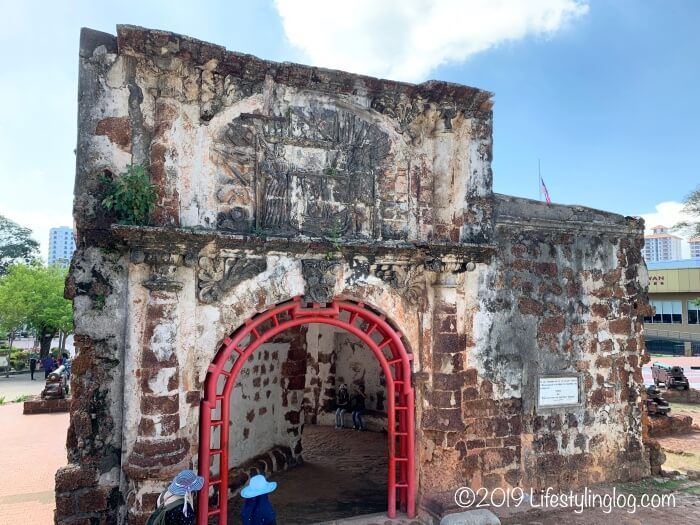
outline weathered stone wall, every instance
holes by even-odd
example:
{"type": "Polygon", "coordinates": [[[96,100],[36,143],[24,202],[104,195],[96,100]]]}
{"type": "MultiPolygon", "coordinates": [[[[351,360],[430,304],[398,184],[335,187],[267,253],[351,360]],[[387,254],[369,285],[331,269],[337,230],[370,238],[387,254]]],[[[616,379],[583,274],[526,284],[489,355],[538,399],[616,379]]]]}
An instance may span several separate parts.
{"type": "MultiPolygon", "coordinates": [[[[380,428],[386,428],[386,423],[383,419],[386,413],[386,384],[381,367],[374,353],[363,343],[353,335],[327,325],[309,325],[308,350],[309,354],[304,404],[304,413],[307,423],[315,424],[334,425],[337,391],[340,384],[347,383],[351,397],[355,387],[365,386],[366,408],[369,417],[378,417],[381,422],[380,428]]],[[[348,425],[350,416],[346,415],[348,425]]]]}
{"type": "MultiPolygon", "coordinates": [[[[491,194],[491,94],[476,89],[439,82],[411,85],[291,64],[277,64],[170,33],[120,26],[117,37],[84,29],[81,39],[79,129],[74,213],[79,247],[73,262],[67,295],[74,298],[78,355],[74,362],[74,397],[68,441],[69,466],[57,473],[57,522],[143,523],[163,487],[179,469],[197,466],[200,406],[206,374],[223,341],[257,314],[295,297],[323,305],[338,297],[367,305],[392,321],[411,356],[416,398],[416,469],[419,499],[468,484],[474,487],[508,485],[570,487],[591,481],[634,478],[649,471],[641,442],[640,399],[641,317],[646,308],[646,271],[640,256],[641,222],[587,209],[543,204],[491,194]],[[130,163],[146,165],[159,196],[152,226],[115,226],[116,217],[102,208],[104,177],[117,177],[130,163]],[[537,378],[550,374],[570,374],[581,378],[581,403],[571,407],[543,410],[537,406],[537,378]]],[[[289,350],[268,361],[260,348],[232,408],[237,438],[250,439],[274,423],[278,437],[286,433],[286,442],[237,448],[233,463],[260,464],[260,469],[293,464],[301,453],[301,423],[330,423],[337,381],[368,383],[372,409],[381,404],[382,380],[367,349],[352,351],[348,337],[333,336],[341,350],[309,342],[333,331],[310,326],[274,340],[289,350]],[[266,390],[282,399],[268,405],[266,390]],[[277,377],[279,389],[266,388],[277,377]]],[[[246,480],[233,472],[229,495],[246,480]]]]}
{"type": "Polygon", "coordinates": [[[425,492],[448,491],[461,481],[475,488],[483,486],[572,487],[614,479],[636,479],[650,472],[643,453],[641,411],[641,359],[643,355],[642,318],[647,308],[646,269],[640,256],[643,229],[640,221],[582,208],[558,206],[497,195],[497,238],[500,257],[477,271],[478,305],[467,298],[455,308],[446,305],[437,310],[442,332],[433,345],[433,382],[425,392],[427,404],[423,418],[426,471],[423,487],[425,492]],[[538,378],[550,375],[579,377],[582,399],[574,406],[551,408],[538,406],[538,378]],[[461,332],[460,316],[469,319],[461,332]]]}
{"type": "Polygon", "coordinates": [[[121,459],[123,412],[123,399],[124,333],[127,315],[126,304],[126,259],[121,254],[100,249],[83,247],[76,252],[66,284],[65,296],[73,300],[75,312],[75,335],[76,357],[73,362],[71,377],[72,402],[70,425],[67,438],[68,466],[59,469],[56,475],[56,495],[57,517],[81,516],[101,520],[105,523],[115,523],[122,509],[124,488],[121,484],[121,459]]]}

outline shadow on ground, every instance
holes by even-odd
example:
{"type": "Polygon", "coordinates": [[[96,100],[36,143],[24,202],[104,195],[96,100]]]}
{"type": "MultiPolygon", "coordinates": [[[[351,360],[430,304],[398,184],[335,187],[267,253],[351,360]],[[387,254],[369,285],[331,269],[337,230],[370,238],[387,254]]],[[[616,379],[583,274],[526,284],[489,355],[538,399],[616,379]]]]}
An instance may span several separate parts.
{"type": "MultiPolygon", "coordinates": [[[[279,525],[301,525],[378,512],[387,512],[387,437],[385,433],[357,432],[352,430],[306,425],[303,432],[304,464],[288,471],[274,474],[268,478],[278,482],[278,489],[270,495],[270,499],[277,513],[279,525]]],[[[240,523],[240,512],[243,500],[239,495],[229,502],[228,524],[240,523]]]]}

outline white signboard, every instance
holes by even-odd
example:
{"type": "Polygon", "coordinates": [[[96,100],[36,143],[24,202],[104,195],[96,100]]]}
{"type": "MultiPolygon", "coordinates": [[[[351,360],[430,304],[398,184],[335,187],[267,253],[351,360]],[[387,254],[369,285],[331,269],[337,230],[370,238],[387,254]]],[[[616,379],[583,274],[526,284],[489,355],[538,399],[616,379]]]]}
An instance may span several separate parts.
{"type": "Polygon", "coordinates": [[[538,403],[540,407],[548,407],[562,405],[571,405],[579,403],[579,377],[564,376],[566,377],[543,377],[539,378],[539,396],[538,403]]]}
{"type": "Polygon", "coordinates": [[[8,358],[5,356],[0,356],[0,368],[4,368],[9,366],[8,358]]]}

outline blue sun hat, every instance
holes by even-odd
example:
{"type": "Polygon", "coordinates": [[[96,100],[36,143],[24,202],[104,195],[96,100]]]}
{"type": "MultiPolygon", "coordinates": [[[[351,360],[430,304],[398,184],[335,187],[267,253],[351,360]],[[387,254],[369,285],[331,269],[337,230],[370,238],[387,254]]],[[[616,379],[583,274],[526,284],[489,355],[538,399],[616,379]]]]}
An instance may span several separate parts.
{"type": "Polygon", "coordinates": [[[244,498],[252,498],[261,495],[273,492],[277,487],[277,482],[268,482],[263,475],[256,475],[251,478],[246,486],[241,491],[241,496],[244,498]]]}
{"type": "Polygon", "coordinates": [[[170,493],[176,496],[184,496],[183,501],[183,514],[187,517],[187,505],[188,503],[192,504],[191,499],[191,493],[201,490],[204,484],[204,478],[197,475],[193,470],[184,470],[178,473],[167,489],[170,493]]]}
{"type": "Polygon", "coordinates": [[[202,476],[198,476],[193,470],[183,470],[176,476],[168,488],[169,492],[178,496],[184,496],[191,492],[199,491],[204,486],[204,479],[202,476]]]}

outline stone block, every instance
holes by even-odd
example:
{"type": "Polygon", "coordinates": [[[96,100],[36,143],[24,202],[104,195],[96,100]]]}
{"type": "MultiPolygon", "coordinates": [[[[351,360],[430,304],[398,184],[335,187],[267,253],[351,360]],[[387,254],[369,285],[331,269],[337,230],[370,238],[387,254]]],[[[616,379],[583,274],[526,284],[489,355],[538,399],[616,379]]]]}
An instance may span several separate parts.
{"type": "Polygon", "coordinates": [[[74,464],[70,464],[60,468],[55,475],[55,485],[57,493],[70,492],[83,488],[94,487],[97,483],[98,473],[95,469],[74,464]]]}

